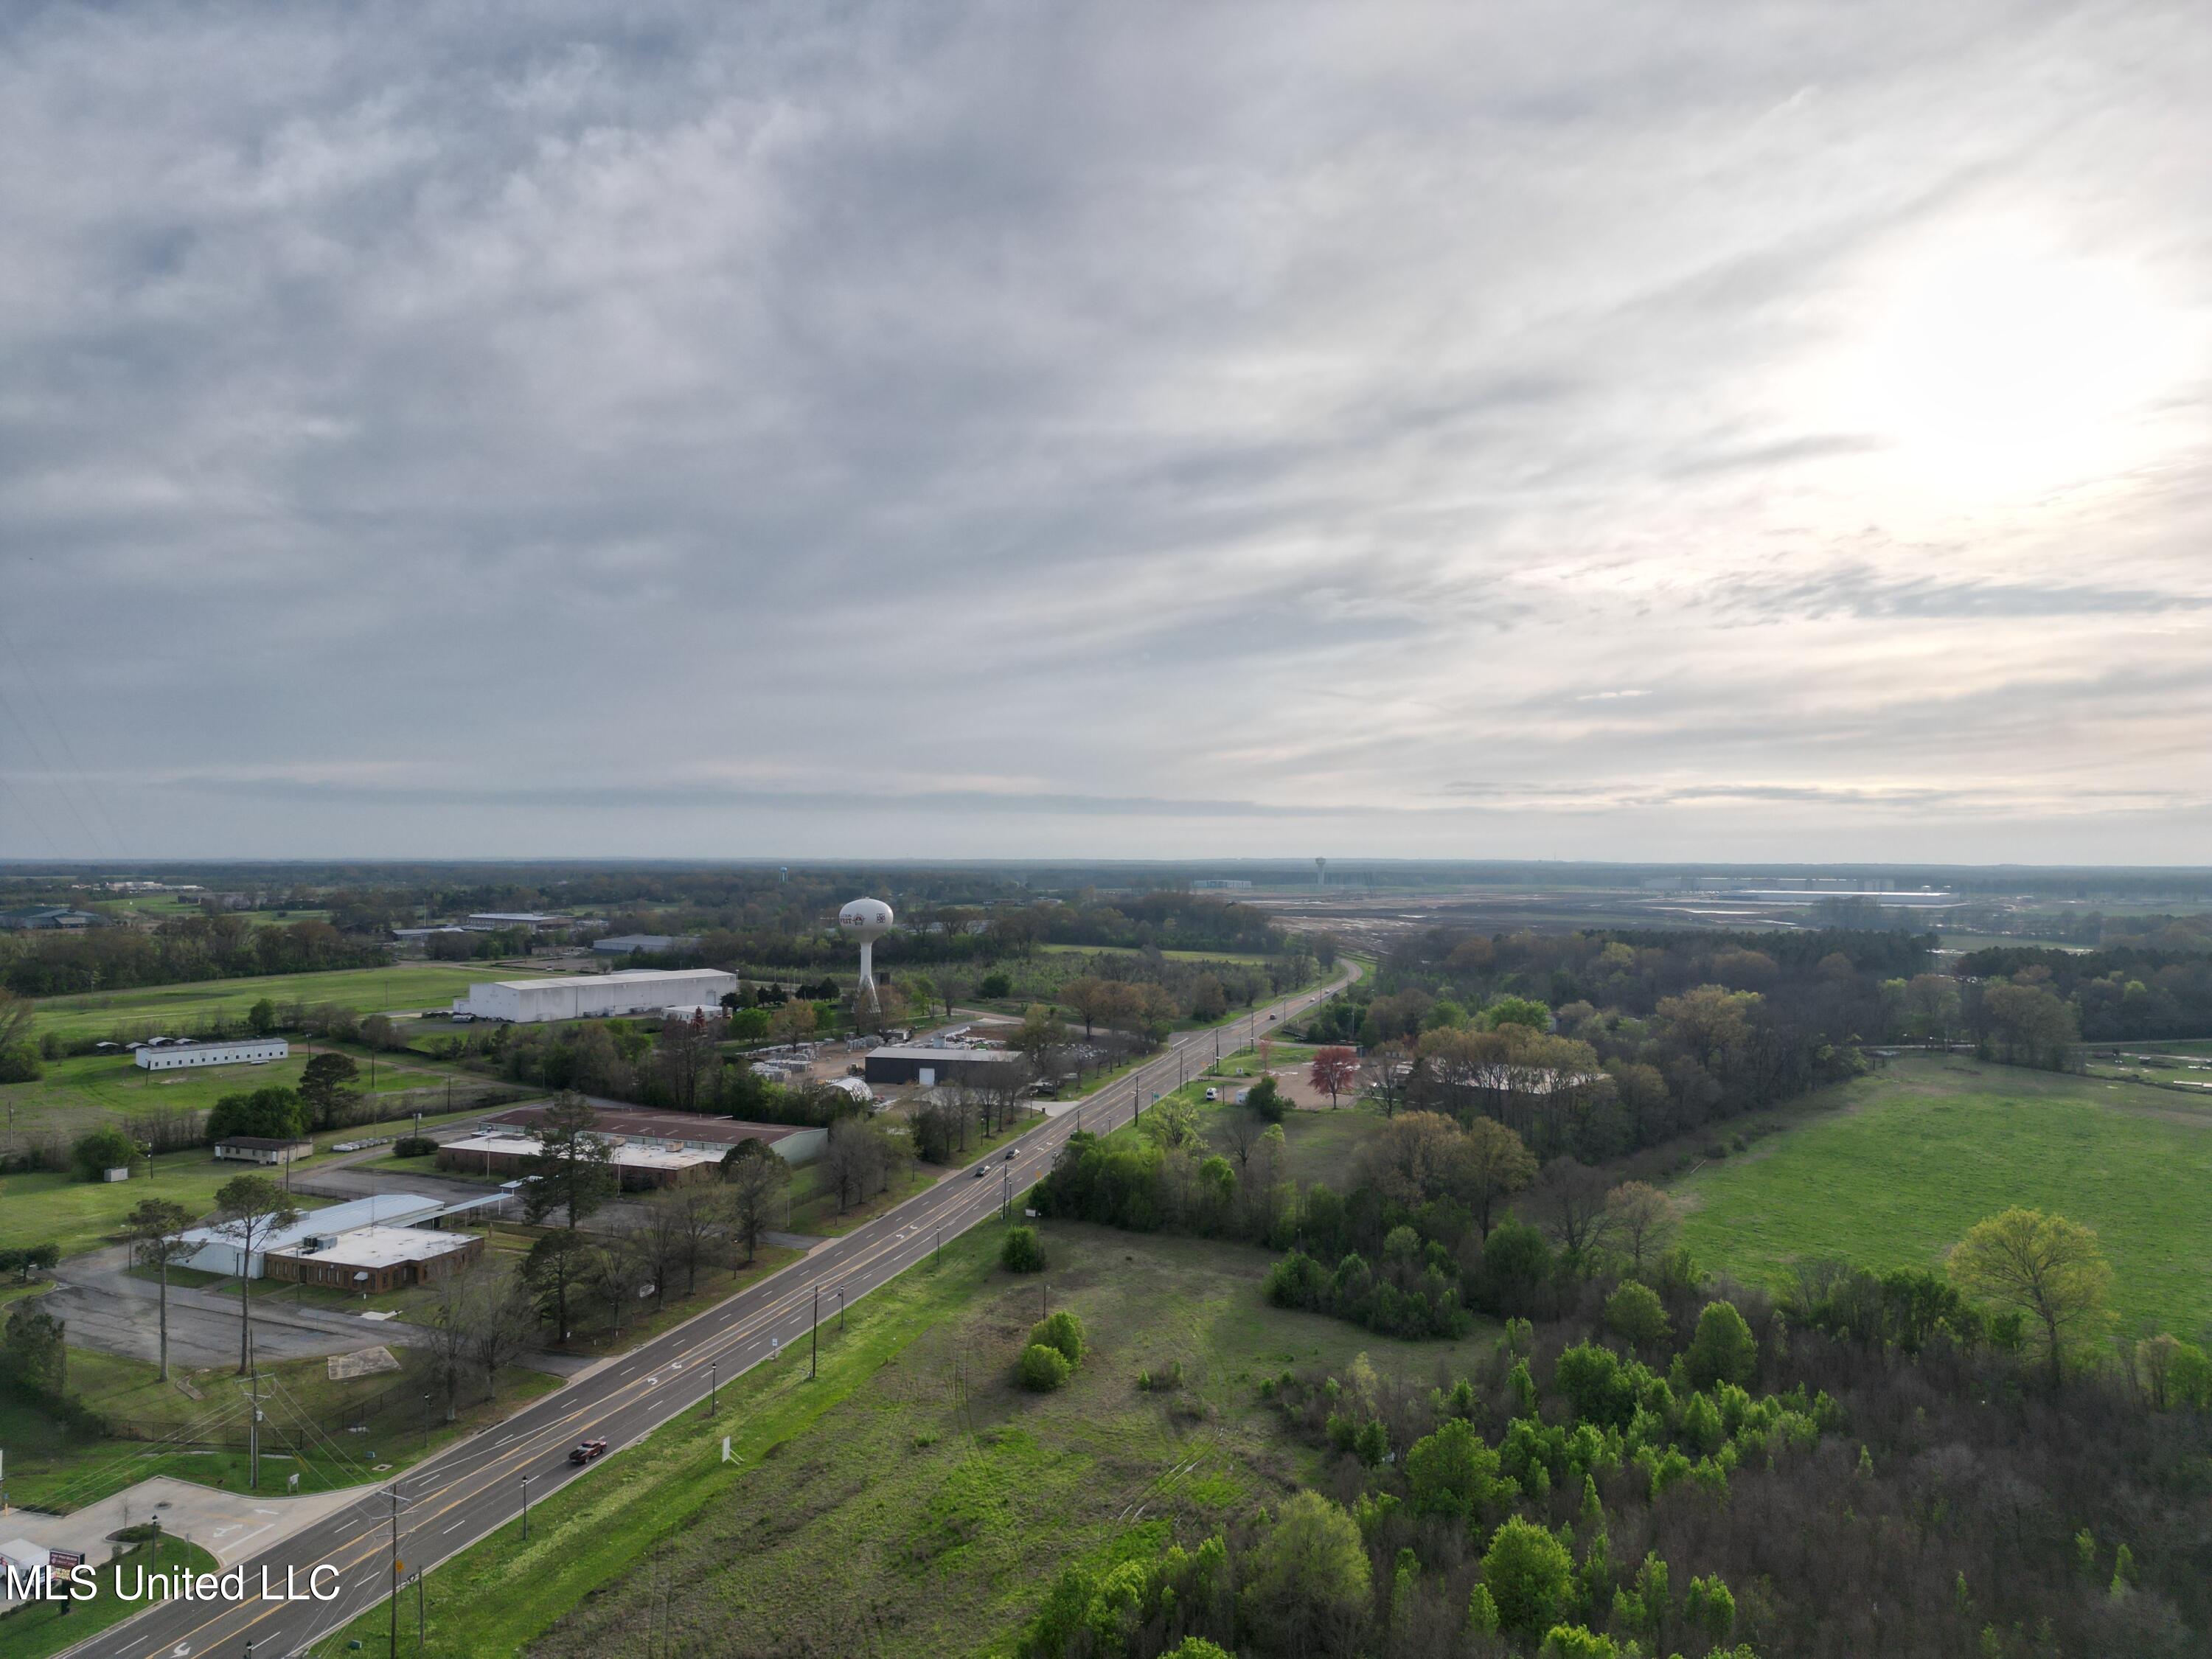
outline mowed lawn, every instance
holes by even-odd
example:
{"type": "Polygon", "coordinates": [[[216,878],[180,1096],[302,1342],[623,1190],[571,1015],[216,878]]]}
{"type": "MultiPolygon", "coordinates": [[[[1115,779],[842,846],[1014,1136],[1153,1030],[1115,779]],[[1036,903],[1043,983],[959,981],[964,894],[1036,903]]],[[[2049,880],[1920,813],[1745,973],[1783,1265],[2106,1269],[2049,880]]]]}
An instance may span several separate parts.
{"type": "MultiPolygon", "coordinates": [[[[276,1085],[297,1087],[312,1051],[295,1043],[288,1060],[161,1072],[139,1068],[127,1053],[82,1055],[42,1062],[43,1076],[37,1081],[0,1085],[0,1105],[7,1108],[19,1133],[52,1130],[75,1136],[104,1121],[149,1114],[206,1111],[224,1096],[276,1085]]],[[[379,1094],[436,1086],[453,1076],[481,1086],[482,1079],[412,1054],[378,1055],[373,1090],[379,1094]]],[[[345,1048],[360,1069],[350,1088],[366,1091],[372,1087],[369,1060],[366,1049],[345,1048]]]]}
{"type": "MultiPolygon", "coordinates": [[[[124,1217],[144,1198],[159,1197],[181,1203],[197,1217],[212,1212],[216,1189],[241,1173],[282,1173],[234,1162],[216,1160],[207,1149],[191,1149],[158,1155],[136,1169],[125,1182],[82,1182],[72,1173],[38,1172],[0,1174],[0,1249],[57,1241],[65,1258],[114,1242],[124,1217]]],[[[322,1132],[314,1138],[324,1151],[292,1165],[295,1178],[351,1157],[328,1150],[336,1142],[405,1133],[416,1121],[410,1115],[322,1132]]],[[[448,1113],[424,1114],[419,1121],[425,1130],[469,1120],[486,1109],[476,1105],[448,1113]]],[[[386,1158],[369,1161],[373,1167],[407,1173],[430,1173],[434,1167],[429,1159],[402,1161],[386,1158]]],[[[317,1207],[323,1200],[295,1194],[295,1202],[304,1210],[317,1207]]]]}
{"type": "Polygon", "coordinates": [[[2212,1112],[2172,1092],[2098,1079],[2030,1073],[1959,1059],[1913,1058],[1835,1092],[1839,1109],[1756,1144],[1750,1153],[1703,1165],[1674,1188],[1692,1207],[1682,1237],[1703,1264],[1770,1285],[1784,1279],[1793,1257],[1833,1255],[1877,1270],[1905,1265],[1940,1269],[1946,1252],[1974,1224],[2014,1204],[2059,1213],[2095,1229],[2115,1271],[2115,1305],[2124,1334],[2164,1329],[2195,1339],[2212,1327],[2212,1112]]]}
{"type": "MultiPolygon", "coordinates": [[[[632,1651],[648,1620],[681,1631],[680,1651],[720,1654],[867,1654],[878,1659],[1004,1653],[1066,1565],[1116,1546],[1158,1551],[1172,1534],[1188,1543],[1319,1474],[1310,1454],[1282,1436],[1257,1386],[1285,1370],[1314,1364],[1341,1375],[1364,1351],[1380,1371],[1430,1381],[1466,1372],[1496,1339],[1487,1328],[1459,1344],[1403,1344],[1323,1316],[1271,1309],[1261,1293],[1269,1253],[1238,1245],[1046,1223],[1047,1273],[1012,1277],[994,1266],[1001,1229],[988,1223],[853,1307],[845,1334],[823,1326],[821,1382],[809,1384],[803,1351],[723,1383],[720,1413],[695,1411],[534,1507],[531,1543],[515,1523],[430,1574],[426,1653],[471,1658],[522,1651],[557,1659],[632,1651]],[[1040,1397],[1013,1386],[1012,1365],[1046,1297],[1084,1320],[1091,1350],[1065,1390],[1040,1397]],[[1182,1386],[1151,1393],[1136,1380],[1181,1365],[1182,1386]],[[722,1435],[742,1462],[721,1462],[722,1435]]],[[[340,1633],[374,1656],[387,1652],[380,1610],[340,1633]]]]}
{"type": "Polygon", "coordinates": [[[33,1032],[103,1037],[119,1030],[131,1036],[181,1032],[216,1012],[240,1018],[264,996],[280,1006],[295,1001],[344,1006],[363,1012],[410,1011],[448,1005],[473,982],[519,975],[519,970],[494,964],[410,963],[387,967],[211,981],[37,999],[34,1006],[33,1032]]]}

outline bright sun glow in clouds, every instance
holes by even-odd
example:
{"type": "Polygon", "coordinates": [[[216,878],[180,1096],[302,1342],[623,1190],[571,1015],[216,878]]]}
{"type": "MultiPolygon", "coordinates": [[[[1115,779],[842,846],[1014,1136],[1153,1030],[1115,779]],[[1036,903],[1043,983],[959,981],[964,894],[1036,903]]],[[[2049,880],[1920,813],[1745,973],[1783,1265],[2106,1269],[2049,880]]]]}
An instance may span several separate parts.
{"type": "Polygon", "coordinates": [[[2160,447],[2155,409],[2185,372],[2194,345],[2189,318],[2164,301],[2143,273],[2126,263],[2068,252],[2015,227],[1948,234],[1916,253],[1895,272],[1856,364],[1856,414],[1875,431],[1893,440],[1912,471],[1950,494],[1988,500],[2035,495],[2144,464],[2160,447]]]}

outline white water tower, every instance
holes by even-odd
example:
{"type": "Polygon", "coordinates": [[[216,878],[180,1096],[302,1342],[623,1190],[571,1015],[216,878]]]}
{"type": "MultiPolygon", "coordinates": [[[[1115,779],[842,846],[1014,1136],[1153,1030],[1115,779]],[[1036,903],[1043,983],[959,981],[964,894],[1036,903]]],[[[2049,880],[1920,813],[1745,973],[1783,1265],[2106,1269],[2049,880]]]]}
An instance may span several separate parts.
{"type": "Polygon", "coordinates": [[[1326,887],[1326,866],[1328,861],[1325,857],[1316,857],[1314,860],[1317,873],[1317,885],[1326,887]]]}
{"type": "Polygon", "coordinates": [[[887,902],[864,896],[850,902],[841,909],[838,918],[839,929],[848,938],[857,940],[860,947],[860,975],[856,992],[855,1006],[878,1006],[878,1000],[872,977],[872,944],[892,927],[895,915],[887,902]]]}

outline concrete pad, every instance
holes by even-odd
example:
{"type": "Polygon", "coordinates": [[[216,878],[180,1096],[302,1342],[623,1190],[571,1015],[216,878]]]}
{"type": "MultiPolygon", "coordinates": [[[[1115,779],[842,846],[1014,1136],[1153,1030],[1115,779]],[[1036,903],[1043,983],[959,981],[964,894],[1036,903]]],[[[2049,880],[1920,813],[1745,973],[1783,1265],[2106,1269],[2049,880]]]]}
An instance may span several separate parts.
{"type": "MultiPolygon", "coordinates": [[[[0,1533],[48,1547],[81,1552],[91,1565],[104,1565],[114,1547],[106,1540],[110,1533],[158,1517],[166,1534],[184,1538],[209,1551],[227,1568],[377,1490],[367,1486],[296,1497],[225,1492],[169,1477],[155,1477],[62,1516],[18,1508],[0,1514],[0,1533]]],[[[283,1475],[272,1477],[281,1489],[283,1475]]]]}

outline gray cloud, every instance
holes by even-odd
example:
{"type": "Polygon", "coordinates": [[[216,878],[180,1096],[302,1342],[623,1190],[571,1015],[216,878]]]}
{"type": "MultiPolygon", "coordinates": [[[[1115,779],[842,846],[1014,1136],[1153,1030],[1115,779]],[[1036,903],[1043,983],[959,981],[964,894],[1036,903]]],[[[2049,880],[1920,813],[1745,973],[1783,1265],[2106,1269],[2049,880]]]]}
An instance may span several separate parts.
{"type": "Polygon", "coordinates": [[[1322,831],[1354,851],[2192,859],[2209,776],[2212,211],[2195,158],[2212,138],[2202,19],[2184,3],[1659,7],[935,7],[878,0],[822,14],[572,0],[528,12],[27,7],[0,21],[0,613],[12,642],[1,676],[0,853],[1300,853],[1322,831]],[[1979,306],[1890,344],[1947,258],[2026,246],[2023,336],[1978,335],[1979,306]],[[2137,296],[2156,366],[2103,391],[2100,365],[2135,361],[2111,316],[2052,311],[2077,265],[2137,296]],[[1954,332],[1970,367],[2081,363],[2094,422],[2027,373],[2020,410],[1936,372],[1954,332]]]}

